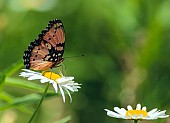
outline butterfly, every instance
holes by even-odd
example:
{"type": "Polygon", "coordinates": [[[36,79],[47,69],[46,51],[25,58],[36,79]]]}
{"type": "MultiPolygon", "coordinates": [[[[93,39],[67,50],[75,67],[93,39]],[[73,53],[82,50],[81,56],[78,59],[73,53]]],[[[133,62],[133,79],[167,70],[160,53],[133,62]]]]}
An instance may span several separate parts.
{"type": "Polygon", "coordinates": [[[62,58],[64,51],[65,42],[65,38],[64,27],[62,21],[57,19],[56,19],[49,21],[49,23],[46,28],[46,29],[41,32],[42,33],[38,35],[38,39],[36,39],[32,42],[29,45],[27,50],[25,50],[23,58],[26,69],[41,70],[45,70],[49,68],[54,68],[52,67],[56,66],[62,62],[63,62],[64,58],[62,58]]]}

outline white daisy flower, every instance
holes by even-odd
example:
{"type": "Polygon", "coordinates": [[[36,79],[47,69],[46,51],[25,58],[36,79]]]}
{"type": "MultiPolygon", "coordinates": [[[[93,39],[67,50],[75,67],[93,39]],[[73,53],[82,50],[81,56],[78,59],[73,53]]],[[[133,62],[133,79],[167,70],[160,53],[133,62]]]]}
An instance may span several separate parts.
{"type": "Polygon", "coordinates": [[[79,86],[82,84],[79,84],[73,81],[74,77],[69,77],[63,76],[60,72],[60,76],[59,74],[52,73],[54,72],[45,71],[42,73],[36,72],[31,70],[25,69],[21,69],[25,72],[21,72],[20,75],[21,76],[27,78],[29,79],[27,80],[37,80],[39,79],[41,83],[45,83],[48,82],[52,84],[54,88],[56,93],[60,90],[64,103],[65,101],[65,95],[64,91],[65,92],[69,95],[70,99],[70,102],[72,102],[72,98],[70,92],[70,91],[73,92],[78,92],[78,89],[82,87],[79,86]]]}
{"type": "Polygon", "coordinates": [[[153,109],[152,110],[148,112],[146,111],[146,107],[141,107],[141,104],[137,104],[136,109],[134,109],[129,105],[127,106],[127,110],[123,108],[115,107],[114,106],[114,111],[108,110],[109,109],[105,109],[103,110],[107,111],[107,115],[111,117],[124,119],[133,120],[144,120],[142,119],[147,120],[152,120],[160,118],[166,118],[170,116],[165,114],[166,110],[162,111],[158,110],[157,108],[153,109]]]}

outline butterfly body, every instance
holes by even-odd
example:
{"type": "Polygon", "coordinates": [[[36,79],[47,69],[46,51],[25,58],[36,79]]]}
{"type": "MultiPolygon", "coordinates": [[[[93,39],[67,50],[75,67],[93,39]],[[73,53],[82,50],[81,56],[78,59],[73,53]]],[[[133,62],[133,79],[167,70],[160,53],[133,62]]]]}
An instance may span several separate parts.
{"type": "Polygon", "coordinates": [[[48,25],[45,30],[44,29],[40,35],[39,33],[39,38],[30,43],[27,50],[24,52],[23,61],[24,59],[24,64],[27,69],[41,70],[45,70],[49,68],[51,68],[59,64],[64,60],[62,57],[64,52],[65,40],[64,28],[62,23],[61,20],[59,20],[55,19],[55,20],[50,21],[48,25]]]}

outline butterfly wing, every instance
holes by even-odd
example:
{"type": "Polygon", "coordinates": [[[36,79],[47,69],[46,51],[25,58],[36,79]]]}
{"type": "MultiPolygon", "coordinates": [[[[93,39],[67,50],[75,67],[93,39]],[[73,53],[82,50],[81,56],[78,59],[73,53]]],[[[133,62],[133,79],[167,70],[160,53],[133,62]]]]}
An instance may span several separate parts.
{"type": "Polygon", "coordinates": [[[24,64],[27,69],[32,68],[30,69],[39,70],[45,70],[54,66],[62,62],[63,60],[62,56],[64,52],[64,44],[65,38],[64,33],[64,29],[63,25],[61,21],[56,19],[51,21],[50,21],[48,25],[45,30],[42,31],[42,34],[40,34],[38,39],[30,43],[27,50],[24,53],[23,60],[24,58],[24,64]]]}
{"type": "Polygon", "coordinates": [[[43,29],[42,34],[39,35],[39,37],[51,44],[55,49],[58,53],[59,56],[58,57],[62,56],[64,52],[65,40],[64,26],[63,25],[61,21],[62,20],[58,20],[56,19],[51,21],[50,21],[47,27],[46,26],[46,30],[44,30],[43,29]]]}

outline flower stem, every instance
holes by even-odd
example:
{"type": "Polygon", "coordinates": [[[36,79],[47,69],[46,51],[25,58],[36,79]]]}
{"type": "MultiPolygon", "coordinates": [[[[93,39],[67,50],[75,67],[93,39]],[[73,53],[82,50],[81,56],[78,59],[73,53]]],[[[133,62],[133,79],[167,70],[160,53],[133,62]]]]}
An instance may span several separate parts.
{"type": "Polygon", "coordinates": [[[46,94],[50,84],[48,82],[42,97],[36,109],[32,115],[28,123],[31,123],[36,114],[39,109],[41,105],[43,100],[44,100],[46,94]]]}
{"type": "Polygon", "coordinates": [[[137,123],[138,121],[139,120],[134,120],[134,123],[137,123]]]}

